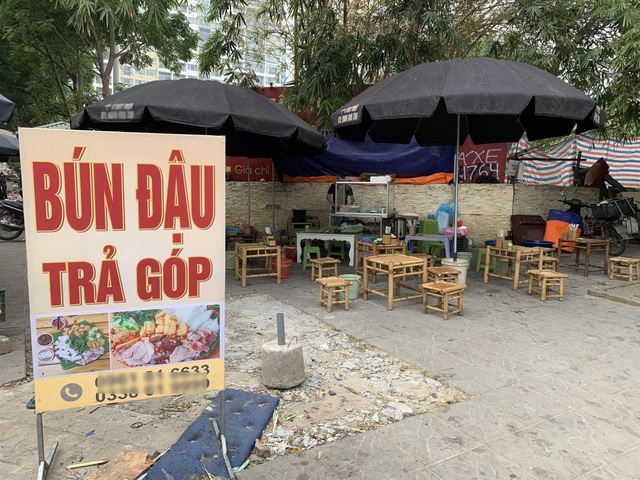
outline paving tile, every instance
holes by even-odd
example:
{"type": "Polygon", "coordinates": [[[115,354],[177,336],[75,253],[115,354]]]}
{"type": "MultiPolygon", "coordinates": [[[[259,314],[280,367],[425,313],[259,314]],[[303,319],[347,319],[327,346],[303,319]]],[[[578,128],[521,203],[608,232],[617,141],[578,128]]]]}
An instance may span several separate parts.
{"type": "Polygon", "coordinates": [[[640,476],[640,447],[637,446],[629,451],[612,460],[610,464],[612,468],[625,473],[618,478],[637,478],[640,476]]]}
{"type": "Polygon", "coordinates": [[[373,471],[377,479],[392,479],[415,471],[423,467],[422,463],[395,444],[392,439],[394,429],[386,426],[377,431],[341,440],[338,444],[326,445],[322,447],[324,454],[319,462],[327,466],[333,474],[340,478],[370,480],[373,471]]]}
{"type": "Polygon", "coordinates": [[[439,417],[450,425],[454,426],[476,440],[484,444],[510,434],[527,426],[527,422],[505,413],[493,405],[487,403],[478,398],[472,398],[465,401],[435,410],[433,414],[439,417]]]}
{"type": "Polygon", "coordinates": [[[465,362],[442,351],[409,337],[398,338],[397,336],[386,335],[386,336],[368,340],[370,343],[384,351],[431,373],[436,374],[445,369],[455,367],[464,368],[465,362]]]}
{"type": "MultiPolygon", "coordinates": [[[[523,381],[522,386],[561,403],[571,408],[579,408],[592,402],[598,398],[597,392],[594,392],[589,384],[575,380],[569,375],[562,375],[558,373],[550,373],[550,374],[523,381]]],[[[604,392],[600,397],[605,396],[604,392]]]]}
{"type": "Polygon", "coordinates": [[[524,470],[517,466],[507,459],[488,448],[481,447],[461,454],[431,466],[429,468],[443,478],[447,478],[459,480],[474,480],[480,478],[484,480],[494,479],[499,480],[505,479],[514,480],[534,480],[535,478],[524,470]]]}
{"type": "Polygon", "coordinates": [[[398,446],[407,454],[422,464],[428,466],[466,451],[479,447],[480,443],[445,421],[434,415],[426,414],[410,418],[378,430],[378,432],[386,441],[398,446]]]}
{"type": "Polygon", "coordinates": [[[490,443],[486,446],[503,456],[538,479],[547,479],[568,480],[575,479],[580,475],[592,470],[601,465],[599,461],[586,456],[581,452],[568,447],[564,443],[563,439],[551,435],[535,426],[533,426],[490,443]]]}
{"type": "Polygon", "coordinates": [[[585,413],[573,410],[557,416],[537,425],[547,436],[561,440],[564,447],[580,452],[584,456],[604,464],[623,454],[632,448],[640,445],[640,437],[628,432],[623,429],[585,413]]]}
{"type": "Polygon", "coordinates": [[[613,425],[615,425],[632,433],[637,436],[640,436],[640,387],[635,387],[603,398],[597,401],[590,402],[580,407],[580,410],[613,425]]]}
{"type": "Polygon", "coordinates": [[[524,421],[529,425],[535,424],[567,411],[567,406],[520,385],[512,385],[514,386],[505,387],[482,395],[480,398],[484,401],[506,413],[510,414],[524,421]]]}
{"type": "Polygon", "coordinates": [[[461,368],[454,366],[437,371],[448,383],[465,392],[472,395],[482,395],[517,383],[518,379],[513,373],[505,369],[501,369],[496,365],[493,366],[493,370],[487,370],[473,364],[467,364],[461,368]]]}
{"type": "Polygon", "coordinates": [[[278,458],[271,460],[262,468],[259,466],[236,473],[237,480],[277,480],[288,479],[321,480],[339,480],[340,478],[333,473],[328,466],[317,459],[317,451],[312,450],[308,450],[295,454],[289,455],[284,458],[278,458]],[[303,477],[299,476],[301,471],[305,472],[303,477]]]}
{"type": "Polygon", "coordinates": [[[400,475],[391,479],[392,480],[445,480],[449,477],[441,477],[437,475],[427,467],[422,467],[415,471],[400,475]]]}

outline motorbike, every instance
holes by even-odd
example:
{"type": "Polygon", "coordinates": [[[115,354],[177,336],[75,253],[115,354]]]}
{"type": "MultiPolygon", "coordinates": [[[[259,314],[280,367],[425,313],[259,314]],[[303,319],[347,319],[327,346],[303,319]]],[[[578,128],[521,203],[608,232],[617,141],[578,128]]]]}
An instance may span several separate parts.
{"type": "Polygon", "coordinates": [[[564,193],[561,202],[569,206],[568,211],[583,216],[583,226],[581,236],[588,238],[605,239],[610,241],[610,256],[619,256],[623,254],[627,243],[633,239],[640,240],[640,220],[638,216],[638,208],[633,198],[619,197],[598,202],[586,203],[578,199],[565,199],[564,193]],[[584,207],[586,215],[581,215],[584,207]]]}
{"type": "Polygon", "coordinates": [[[0,240],[8,241],[17,239],[24,232],[24,220],[23,203],[9,200],[0,200],[0,240]]]}

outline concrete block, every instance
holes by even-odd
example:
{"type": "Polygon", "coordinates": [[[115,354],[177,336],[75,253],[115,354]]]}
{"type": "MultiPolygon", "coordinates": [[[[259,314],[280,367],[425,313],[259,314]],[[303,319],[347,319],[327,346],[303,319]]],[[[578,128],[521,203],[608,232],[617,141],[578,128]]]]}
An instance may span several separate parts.
{"type": "Polygon", "coordinates": [[[10,339],[8,337],[0,335],[0,355],[6,354],[11,352],[12,348],[10,339]]]}
{"type": "Polygon", "coordinates": [[[305,378],[304,360],[302,346],[301,344],[283,345],[279,345],[276,340],[263,344],[261,356],[262,366],[262,383],[269,388],[285,389],[294,387],[302,383],[305,378]]]}

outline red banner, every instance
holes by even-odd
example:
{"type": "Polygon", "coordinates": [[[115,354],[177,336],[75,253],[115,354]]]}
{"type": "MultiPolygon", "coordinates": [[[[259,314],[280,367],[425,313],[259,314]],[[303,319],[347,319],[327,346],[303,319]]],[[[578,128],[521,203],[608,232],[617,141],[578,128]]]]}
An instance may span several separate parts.
{"type": "Polygon", "coordinates": [[[459,153],[459,181],[466,183],[476,183],[478,177],[486,175],[494,177],[500,183],[505,183],[505,172],[507,152],[507,144],[503,143],[475,145],[468,136],[465,142],[460,148],[459,153]]]}
{"type": "Polygon", "coordinates": [[[272,181],[273,163],[271,158],[257,158],[237,157],[226,157],[226,177],[227,181],[256,181],[272,181]]]}

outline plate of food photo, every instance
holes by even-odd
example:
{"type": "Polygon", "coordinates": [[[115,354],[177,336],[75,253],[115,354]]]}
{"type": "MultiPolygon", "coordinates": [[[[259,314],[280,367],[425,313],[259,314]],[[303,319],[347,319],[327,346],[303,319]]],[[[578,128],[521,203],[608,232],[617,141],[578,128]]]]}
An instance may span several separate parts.
{"type": "Polygon", "coordinates": [[[216,351],[219,341],[219,305],[200,305],[173,308],[127,311],[112,314],[110,325],[111,335],[111,354],[113,359],[127,367],[137,367],[178,363],[215,357],[219,355],[216,351]]]}

